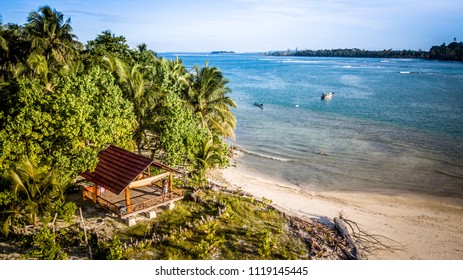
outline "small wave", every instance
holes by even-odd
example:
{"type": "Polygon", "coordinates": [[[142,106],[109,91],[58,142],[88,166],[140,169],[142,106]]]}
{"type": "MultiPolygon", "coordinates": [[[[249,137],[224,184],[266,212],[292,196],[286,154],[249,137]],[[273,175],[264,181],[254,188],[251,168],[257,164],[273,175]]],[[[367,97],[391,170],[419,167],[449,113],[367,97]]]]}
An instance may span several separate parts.
{"type": "Polygon", "coordinates": [[[294,60],[288,59],[290,60],[280,60],[276,62],[283,63],[293,63],[310,64],[318,64],[323,63],[323,61],[319,61],[305,60],[294,60]]]}
{"type": "Polygon", "coordinates": [[[411,74],[411,72],[409,71],[400,71],[400,74],[411,74]]]}
{"type": "Polygon", "coordinates": [[[282,158],[268,155],[256,153],[257,152],[248,151],[241,148],[240,147],[240,151],[242,151],[244,153],[255,156],[268,159],[284,162],[289,162],[292,160],[288,159],[282,158]]]}
{"type": "Polygon", "coordinates": [[[401,61],[405,62],[414,61],[414,59],[399,58],[397,59],[393,59],[396,61],[401,61]]]}

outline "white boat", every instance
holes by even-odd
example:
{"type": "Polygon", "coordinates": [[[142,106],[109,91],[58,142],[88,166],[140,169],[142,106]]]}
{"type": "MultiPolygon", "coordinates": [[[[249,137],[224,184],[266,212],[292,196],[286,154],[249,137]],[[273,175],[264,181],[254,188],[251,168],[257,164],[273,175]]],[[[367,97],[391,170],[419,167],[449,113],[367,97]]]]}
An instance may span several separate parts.
{"type": "Polygon", "coordinates": [[[321,99],[324,100],[331,100],[334,94],[334,92],[327,92],[329,93],[324,93],[321,95],[321,99]]]}

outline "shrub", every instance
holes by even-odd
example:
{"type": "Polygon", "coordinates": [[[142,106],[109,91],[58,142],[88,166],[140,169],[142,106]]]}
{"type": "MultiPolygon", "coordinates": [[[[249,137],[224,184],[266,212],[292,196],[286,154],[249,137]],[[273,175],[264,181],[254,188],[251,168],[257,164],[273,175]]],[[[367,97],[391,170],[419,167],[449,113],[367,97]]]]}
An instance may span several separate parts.
{"type": "Polygon", "coordinates": [[[60,219],[63,219],[65,222],[70,223],[77,210],[77,208],[76,204],[72,202],[70,202],[62,203],[64,202],[56,204],[56,209],[55,209],[58,215],[59,220],[60,219]]]}
{"type": "Polygon", "coordinates": [[[56,241],[56,234],[52,232],[49,227],[44,227],[35,235],[33,239],[32,244],[34,248],[26,254],[26,257],[30,258],[46,260],[62,260],[67,259],[67,254],[61,250],[60,245],[56,241]]]}
{"type": "Polygon", "coordinates": [[[108,260],[119,260],[123,259],[123,255],[124,251],[123,245],[119,238],[116,235],[111,241],[107,241],[107,242],[100,240],[98,240],[95,255],[94,254],[95,259],[108,260]]]}
{"type": "Polygon", "coordinates": [[[199,260],[200,259],[207,259],[209,255],[210,251],[210,245],[207,241],[203,240],[201,240],[201,242],[195,246],[195,252],[199,260]]]}

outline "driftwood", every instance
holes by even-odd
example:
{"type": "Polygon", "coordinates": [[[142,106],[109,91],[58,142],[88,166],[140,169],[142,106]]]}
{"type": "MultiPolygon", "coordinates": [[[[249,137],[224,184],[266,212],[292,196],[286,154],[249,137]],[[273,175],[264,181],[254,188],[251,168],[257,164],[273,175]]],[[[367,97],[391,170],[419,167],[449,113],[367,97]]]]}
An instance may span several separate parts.
{"type": "Polygon", "coordinates": [[[341,216],[340,215],[340,219],[351,229],[352,235],[355,239],[357,245],[357,248],[361,248],[362,252],[370,252],[378,250],[387,250],[393,252],[396,250],[403,250],[404,245],[400,243],[382,235],[369,234],[360,228],[358,224],[341,216]]]}
{"type": "Polygon", "coordinates": [[[346,225],[342,219],[342,218],[335,217],[334,219],[334,223],[336,228],[340,234],[346,241],[348,245],[350,248],[350,252],[347,253],[354,259],[359,260],[361,260],[362,259],[358,249],[357,248],[353,239],[349,233],[349,232],[346,225]]]}

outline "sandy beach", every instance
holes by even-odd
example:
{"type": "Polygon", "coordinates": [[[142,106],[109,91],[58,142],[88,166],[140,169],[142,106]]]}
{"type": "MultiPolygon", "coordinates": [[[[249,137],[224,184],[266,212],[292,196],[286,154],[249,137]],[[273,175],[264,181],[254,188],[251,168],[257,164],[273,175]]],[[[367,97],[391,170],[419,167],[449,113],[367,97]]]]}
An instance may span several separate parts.
{"type": "Polygon", "coordinates": [[[293,184],[272,178],[265,174],[259,174],[245,169],[241,164],[234,161],[231,167],[215,171],[210,177],[220,183],[232,188],[238,188],[259,198],[270,199],[275,206],[293,214],[318,219],[323,222],[332,221],[334,217],[341,215],[345,218],[355,222],[367,233],[373,235],[380,235],[381,242],[389,246],[391,250],[382,249],[363,253],[366,259],[383,260],[400,260],[419,259],[446,260],[463,259],[463,207],[441,201],[428,197],[396,196],[388,196],[364,193],[350,193],[322,192],[304,189],[293,184]]]}

